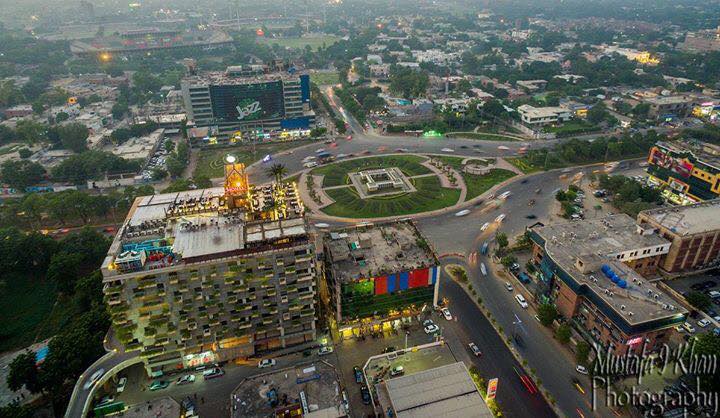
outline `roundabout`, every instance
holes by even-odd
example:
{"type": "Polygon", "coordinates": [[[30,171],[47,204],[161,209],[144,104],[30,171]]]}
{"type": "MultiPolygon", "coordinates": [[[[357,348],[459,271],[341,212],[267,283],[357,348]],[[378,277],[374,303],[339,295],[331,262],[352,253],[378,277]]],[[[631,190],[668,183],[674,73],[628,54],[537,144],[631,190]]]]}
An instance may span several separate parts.
{"type": "Polygon", "coordinates": [[[347,220],[372,219],[407,216],[449,211],[465,206],[491,188],[515,176],[515,172],[499,167],[500,162],[495,159],[487,160],[476,157],[455,157],[420,154],[391,154],[378,157],[359,157],[332,163],[304,172],[299,182],[301,193],[306,196],[306,206],[315,215],[347,220]],[[482,165],[484,170],[470,169],[482,165]]]}

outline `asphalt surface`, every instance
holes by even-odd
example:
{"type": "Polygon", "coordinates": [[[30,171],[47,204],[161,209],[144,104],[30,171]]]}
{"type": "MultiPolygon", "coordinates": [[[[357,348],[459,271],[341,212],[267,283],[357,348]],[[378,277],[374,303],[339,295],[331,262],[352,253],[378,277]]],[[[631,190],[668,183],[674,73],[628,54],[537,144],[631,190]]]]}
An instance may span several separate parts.
{"type": "Polygon", "coordinates": [[[458,322],[450,321],[443,324],[448,329],[444,334],[453,351],[457,355],[465,352],[465,361],[468,366],[475,365],[484,379],[498,378],[497,401],[505,417],[521,417],[532,416],[536,418],[545,417],[556,417],[555,413],[539,393],[531,394],[522,382],[516,370],[524,375],[522,367],[513,356],[505,344],[487,319],[480,311],[467,294],[459,285],[451,280],[447,279],[440,282],[440,296],[448,298],[452,314],[459,317],[458,322]],[[469,342],[473,342],[480,348],[482,355],[478,357],[468,354],[470,349],[466,346],[469,342]],[[451,333],[457,334],[454,339],[451,333]]]}

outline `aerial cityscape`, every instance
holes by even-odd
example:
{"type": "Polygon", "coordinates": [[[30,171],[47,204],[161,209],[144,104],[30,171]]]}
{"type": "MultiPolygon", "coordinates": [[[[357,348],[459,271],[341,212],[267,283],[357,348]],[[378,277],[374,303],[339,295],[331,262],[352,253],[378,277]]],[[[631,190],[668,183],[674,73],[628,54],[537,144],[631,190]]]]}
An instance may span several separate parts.
{"type": "Polygon", "coordinates": [[[671,0],[207,0],[0,0],[0,418],[191,417],[275,418],[720,417],[720,1],[671,0]]]}

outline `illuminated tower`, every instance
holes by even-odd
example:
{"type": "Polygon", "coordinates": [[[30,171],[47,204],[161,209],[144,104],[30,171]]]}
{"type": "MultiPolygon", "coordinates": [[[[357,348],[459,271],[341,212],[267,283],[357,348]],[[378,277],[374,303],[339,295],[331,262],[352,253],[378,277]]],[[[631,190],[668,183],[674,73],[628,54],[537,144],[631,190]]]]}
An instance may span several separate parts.
{"type": "Polygon", "coordinates": [[[246,200],[248,196],[249,186],[249,182],[248,177],[245,171],[245,164],[236,162],[236,157],[232,155],[228,155],[226,158],[226,163],[224,168],[225,174],[225,180],[224,185],[225,195],[227,199],[227,204],[229,208],[234,208],[242,206],[242,202],[246,200]]]}

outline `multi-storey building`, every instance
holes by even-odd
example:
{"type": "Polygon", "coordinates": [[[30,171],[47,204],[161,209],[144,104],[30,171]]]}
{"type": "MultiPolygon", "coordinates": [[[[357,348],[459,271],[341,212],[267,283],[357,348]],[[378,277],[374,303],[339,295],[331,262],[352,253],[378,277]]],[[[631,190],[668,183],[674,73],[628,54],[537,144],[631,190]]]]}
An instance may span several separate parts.
{"type": "Polygon", "coordinates": [[[665,187],[662,193],[666,198],[676,204],[686,204],[720,197],[720,147],[713,144],[691,141],[675,141],[673,142],[658,142],[650,151],[647,171],[650,176],[650,181],[665,187]]]}
{"type": "Polygon", "coordinates": [[[328,233],[323,237],[324,255],[324,277],[323,286],[327,287],[325,302],[329,305],[331,314],[331,325],[336,326],[341,338],[349,338],[366,333],[396,328],[424,309],[437,305],[440,270],[439,263],[433,251],[410,220],[391,223],[338,229],[328,233]]]}
{"type": "Polygon", "coordinates": [[[533,244],[533,261],[539,268],[539,299],[554,303],[562,316],[572,320],[578,330],[590,340],[606,347],[610,346],[619,354],[646,341],[648,350],[652,350],[669,339],[673,326],[684,323],[688,311],[677,304],[666,294],[644,278],[642,274],[651,274],[669,250],[670,242],[648,229],[636,225],[633,219],[625,215],[616,215],[597,220],[561,223],[545,226],[535,225],[528,230],[533,244]]]}
{"type": "Polygon", "coordinates": [[[641,212],[638,216],[638,224],[645,229],[651,229],[671,242],[670,249],[661,262],[660,268],[667,272],[674,273],[716,267],[720,264],[720,200],[713,200],[685,206],[652,209],[641,212]]]}
{"type": "Polygon", "coordinates": [[[310,106],[310,83],[308,74],[298,74],[293,71],[281,71],[275,67],[269,73],[269,67],[261,66],[244,67],[240,66],[229,67],[223,72],[209,72],[184,78],[181,83],[189,128],[206,128],[207,133],[196,141],[197,145],[241,141],[253,141],[271,138],[289,138],[309,135],[309,131],[314,125],[315,115],[310,106]]]}
{"type": "Polygon", "coordinates": [[[294,183],[250,186],[242,164],[229,163],[225,168],[225,187],[148,196],[137,198],[112,244],[102,266],[105,300],[108,306],[116,336],[128,350],[138,350],[150,374],[196,366],[200,364],[248,356],[265,351],[311,341],[315,338],[315,268],[314,247],[308,236],[303,207],[294,183]]]}

